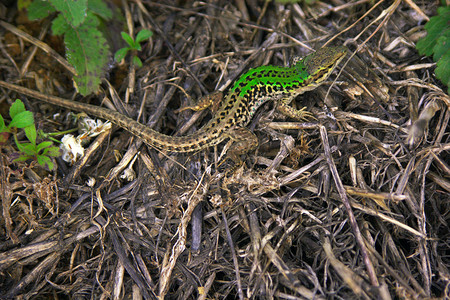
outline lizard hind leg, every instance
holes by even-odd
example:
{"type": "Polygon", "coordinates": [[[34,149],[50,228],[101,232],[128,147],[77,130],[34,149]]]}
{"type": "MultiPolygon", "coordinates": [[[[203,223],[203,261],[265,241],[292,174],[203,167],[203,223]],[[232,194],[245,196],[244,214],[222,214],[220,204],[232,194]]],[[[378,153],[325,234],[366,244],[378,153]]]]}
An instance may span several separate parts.
{"type": "Polygon", "coordinates": [[[227,159],[231,160],[236,164],[232,169],[237,169],[242,163],[240,156],[249,152],[250,151],[255,149],[258,145],[258,140],[255,134],[246,128],[241,127],[237,127],[227,134],[233,143],[232,143],[230,147],[227,154],[227,159]]]}

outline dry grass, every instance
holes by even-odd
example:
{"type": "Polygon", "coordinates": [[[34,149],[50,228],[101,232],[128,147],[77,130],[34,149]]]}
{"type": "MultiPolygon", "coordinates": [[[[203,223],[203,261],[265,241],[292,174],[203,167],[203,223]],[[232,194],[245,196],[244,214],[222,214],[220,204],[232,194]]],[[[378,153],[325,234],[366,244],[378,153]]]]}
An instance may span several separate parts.
{"type": "MultiPolygon", "coordinates": [[[[418,56],[414,45],[423,34],[424,15],[435,14],[437,1],[417,1],[418,8],[401,1],[376,3],[365,1],[349,4],[345,1],[317,2],[313,6],[237,0],[193,3],[127,2],[129,22],[135,29],[150,28],[155,34],[139,56],[145,61],[143,69],[135,70],[120,66],[110,71],[110,82],[101,94],[78,100],[94,103],[129,100],[128,109],[157,130],[172,135],[196,131],[209,117],[209,113],[185,111],[175,114],[176,109],[190,105],[206,91],[223,90],[246,69],[264,64],[285,65],[293,55],[303,55],[327,43],[348,46],[350,53],[340,66],[341,74],[328,92],[338,72],[333,74],[329,83],[297,98],[297,107],[306,106],[318,119],[309,123],[292,122],[275,112],[273,102],[263,106],[249,127],[259,138],[259,148],[244,158],[246,163],[234,172],[227,172],[234,164],[219,158],[224,145],[191,155],[160,153],[147,147],[119,128],[96,139],[82,161],[71,167],[58,160],[58,172],[48,173],[35,165],[11,163],[14,144],[2,148],[0,173],[3,211],[0,225],[0,298],[87,298],[245,299],[425,299],[450,297],[449,249],[450,173],[449,164],[449,98],[440,82],[435,80],[432,60],[418,56]],[[136,175],[129,183],[119,176],[137,155],[133,168],[136,175]],[[87,184],[89,177],[96,180],[91,186],[87,184]]],[[[1,79],[67,98],[74,94],[69,74],[40,51],[31,55],[31,45],[2,29],[4,38],[0,45],[1,79]],[[21,65],[30,60],[25,79],[20,81],[16,67],[21,65]]],[[[1,98],[5,104],[20,96],[36,114],[36,121],[47,132],[71,128],[64,111],[2,89],[1,98]]],[[[6,22],[16,27],[22,26],[9,9],[6,22]]],[[[42,40],[53,45],[56,41],[42,40]]]]}

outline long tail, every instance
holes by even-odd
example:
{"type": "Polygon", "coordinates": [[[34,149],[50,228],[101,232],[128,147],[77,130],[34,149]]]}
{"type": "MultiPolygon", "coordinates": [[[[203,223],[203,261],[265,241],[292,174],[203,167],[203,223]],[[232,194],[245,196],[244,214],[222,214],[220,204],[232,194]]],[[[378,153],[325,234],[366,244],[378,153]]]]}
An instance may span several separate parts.
{"type": "Polygon", "coordinates": [[[175,137],[160,133],[128,117],[115,111],[101,107],[77,102],[50,95],[46,95],[30,89],[2,81],[0,81],[0,86],[39,100],[45,102],[65,108],[86,113],[110,121],[116,125],[125,129],[151,146],[161,150],[172,152],[192,152],[201,150],[209,146],[202,143],[190,143],[189,140],[202,140],[207,137],[201,130],[192,135],[187,136],[175,137]]]}

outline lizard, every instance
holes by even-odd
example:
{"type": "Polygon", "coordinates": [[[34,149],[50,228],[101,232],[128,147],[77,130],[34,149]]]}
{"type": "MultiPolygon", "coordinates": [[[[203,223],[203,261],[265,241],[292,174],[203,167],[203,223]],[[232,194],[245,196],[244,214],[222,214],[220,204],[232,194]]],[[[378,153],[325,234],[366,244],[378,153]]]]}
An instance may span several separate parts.
{"type": "MultiPolygon", "coordinates": [[[[346,55],[347,49],[343,46],[336,47],[324,47],[304,57],[297,56],[292,59],[289,67],[273,66],[262,66],[251,69],[241,76],[221,99],[212,118],[208,123],[192,134],[183,136],[172,136],[160,133],[130,118],[115,111],[94,105],[86,104],[49,95],[43,95],[33,90],[0,81],[0,86],[54,105],[81,112],[108,120],[130,132],[150,146],[163,151],[182,153],[196,152],[218,144],[227,139],[234,141],[229,151],[228,157],[236,161],[239,156],[257,147],[258,143],[257,137],[245,127],[250,121],[259,107],[269,100],[278,102],[277,109],[284,114],[298,120],[302,120],[312,117],[311,113],[307,112],[305,107],[298,110],[288,105],[299,95],[314,89],[322,84],[346,55]]],[[[209,105],[209,100],[215,97],[203,97],[197,107],[187,107],[193,109],[202,109],[209,105]]]]}

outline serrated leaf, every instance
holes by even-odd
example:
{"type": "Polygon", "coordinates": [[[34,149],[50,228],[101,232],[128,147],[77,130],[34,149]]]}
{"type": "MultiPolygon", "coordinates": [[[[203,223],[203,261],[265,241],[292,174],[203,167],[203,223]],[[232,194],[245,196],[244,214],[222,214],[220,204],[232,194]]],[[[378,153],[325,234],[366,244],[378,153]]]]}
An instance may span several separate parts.
{"type": "Polygon", "coordinates": [[[61,155],[61,151],[59,147],[48,147],[50,148],[45,148],[43,152],[43,155],[57,157],[61,155]]]}
{"type": "Polygon", "coordinates": [[[70,29],[71,29],[71,27],[66,21],[63,15],[61,14],[59,14],[53,21],[51,26],[52,32],[55,35],[61,35],[63,34],[70,29]]]}
{"type": "Polygon", "coordinates": [[[436,77],[449,87],[448,89],[448,93],[450,93],[450,48],[441,58],[437,63],[437,67],[435,70],[436,77]]]}
{"type": "Polygon", "coordinates": [[[131,36],[129,35],[125,32],[121,32],[121,35],[122,37],[129,46],[133,47],[135,43],[131,36]]]}
{"type": "Polygon", "coordinates": [[[118,50],[115,54],[114,59],[117,62],[121,62],[122,60],[126,55],[130,49],[129,47],[125,47],[127,48],[122,48],[118,50]]]}
{"type": "Polygon", "coordinates": [[[43,149],[49,147],[53,144],[51,141],[42,141],[44,142],[39,143],[36,148],[36,150],[38,153],[43,149]]]}
{"type": "Polygon", "coordinates": [[[10,117],[13,119],[16,115],[24,111],[26,111],[25,107],[23,103],[20,99],[16,99],[16,100],[11,106],[9,110],[10,117]]]}
{"type": "Polygon", "coordinates": [[[146,29],[142,29],[137,35],[135,40],[138,44],[139,43],[147,39],[153,35],[152,31],[146,29]]]}
{"type": "Polygon", "coordinates": [[[427,33],[426,37],[418,41],[416,47],[421,55],[425,55],[430,56],[433,54],[433,49],[435,45],[437,40],[442,34],[444,30],[448,28],[448,24],[450,21],[450,6],[448,7],[440,7],[438,10],[439,15],[431,18],[430,19],[425,26],[427,33]]]}
{"type": "Polygon", "coordinates": [[[41,0],[35,0],[29,5],[28,10],[28,18],[31,20],[35,20],[44,18],[48,16],[52,13],[56,11],[54,7],[47,1],[41,0]]]}
{"type": "Polygon", "coordinates": [[[88,9],[94,13],[106,20],[110,20],[112,17],[112,11],[108,7],[103,0],[89,0],[88,3],[88,9]]]}
{"type": "Polygon", "coordinates": [[[36,140],[37,134],[35,125],[33,123],[33,125],[25,127],[24,130],[26,135],[28,139],[32,144],[36,144],[36,140]]]}
{"type": "Polygon", "coordinates": [[[17,114],[12,120],[8,127],[24,128],[28,126],[30,126],[34,124],[33,114],[31,112],[27,111],[23,111],[23,112],[17,114]]]}
{"type": "Polygon", "coordinates": [[[437,39],[436,44],[433,49],[434,54],[433,55],[433,60],[437,62],[450,48],[450,29],[448,29],[437,39]]]}
{"type": "Polygon", "coordinates": [[[23,155],[13,160],[13,162],[22,162],[27,160],[31,158],[28,156],[23,155]]]}
{"type": "Polygon", "coordinates": [[[56,167],[54,163],[52,162],[54,161],[49,161],[48,166],[47,165],[48,170],[52,171],[55,170],[55,166],[56,167]]]}
{"type": "Polygon", "coordinates": [[[79,94],[86,95],[97,91],[102,78],[104,75],[106,67],[110,55],[108,43],[100,31],[95,28],[98,24],[98,18],[91,13],[88,13],[88,16],[83,24],[77,28],[71,28],[65,33],[66,55],[67,60],[75,67],[77,74],[74,78],[79,94]]]}
{"type": "Polygon", "coordinates": [[[40,155],[37,156],[37,161],[41,166],[50,170],[53,170],[54,166],[54,164],[49,157],[40,155]]]}
{"type": "Polygon", "coordinates": [[[27,155],[32,156],[36,154],[36,152],[35,145],[34,145],[30,143],[22,143],[17,145],[19,149],[19,150],[27,155]]]}
{"type": "Polygon", "coordinates": [[[63,15],[67,23],[73,26],[73,27],[77,27],[84,22],[87,14],[87,0],[75,0],[77,1],[69,0],[50,0],[51,4],[63,15]]]}

